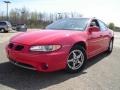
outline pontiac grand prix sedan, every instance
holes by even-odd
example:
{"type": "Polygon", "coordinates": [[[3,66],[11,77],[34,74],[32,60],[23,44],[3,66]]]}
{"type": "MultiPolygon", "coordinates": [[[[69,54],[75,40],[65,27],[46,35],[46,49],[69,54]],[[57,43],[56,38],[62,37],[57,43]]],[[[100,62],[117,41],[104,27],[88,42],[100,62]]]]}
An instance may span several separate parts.
{"type": "Polygon", "coordinates": [[[97,55],[102,52],[107,51],[107,53],[111,53],[113,48],[113,44],[114,38],[113,31],[112,31],[108,28],[104,22],[95,18],[70,18],[66,19],[62,19],[55,22],[47,26],[45,30],[34,31],[30,32],[24,32],[17,35],[11,38],[9,43],[6,48],[7,56],[12,64],[25,68],[34,70],[46,72],[50,72],[63,69],[67,71],[67,72],[74,73],[79,72],[85,66],[85,62],[90,58],[97,55]]]}

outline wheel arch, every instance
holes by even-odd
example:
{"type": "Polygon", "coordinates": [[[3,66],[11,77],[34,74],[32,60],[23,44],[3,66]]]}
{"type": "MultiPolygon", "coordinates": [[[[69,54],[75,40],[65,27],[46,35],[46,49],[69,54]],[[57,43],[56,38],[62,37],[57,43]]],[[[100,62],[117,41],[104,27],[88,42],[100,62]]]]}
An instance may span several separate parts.
{"type": "Polygon", "coordinates": [[[82,46],[86,51],[87,49],[87,47],[85,42],[83,41],[79,41],[75,43],[74,43],[72,47],[76,46],[77,45],[82,46]]]}
{"type": "Polygon", "coordinates": [[[5,28],[0,28],[0,30],[3,29],[5,28]]]}

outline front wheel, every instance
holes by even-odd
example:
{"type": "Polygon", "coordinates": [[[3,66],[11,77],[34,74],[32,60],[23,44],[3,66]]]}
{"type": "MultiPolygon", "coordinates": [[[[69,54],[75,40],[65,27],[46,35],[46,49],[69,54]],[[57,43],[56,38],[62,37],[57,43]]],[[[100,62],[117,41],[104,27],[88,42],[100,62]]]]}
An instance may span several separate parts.
{"type": "Polygon", "coordinates": [[[85,49],[80,46],[76,46],[72,48],[69,54],[69,56],[67,62],[67,67],[66,71],[70,73],[74,73],[78,72],[82,70],[85,64],[86,60],[86,56],[85,49]]]}

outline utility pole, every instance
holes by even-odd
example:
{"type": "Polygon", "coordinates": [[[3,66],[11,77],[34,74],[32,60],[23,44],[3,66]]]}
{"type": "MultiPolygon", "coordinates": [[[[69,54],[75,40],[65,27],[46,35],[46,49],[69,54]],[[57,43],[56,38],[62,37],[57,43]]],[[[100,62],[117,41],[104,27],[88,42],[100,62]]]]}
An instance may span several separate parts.
{"type": "Polygon", "coordinates": [[[21,11],[22,16],[21,14],[21,21],[22,19],[21,24],[25,23],[24,15],[25,11],[21,11]]]}
{"type": "Polygon", "coordinates": [[[58,13],[58,19],[61,19],[62,18],[61,14],[63,13],[58,13]]]}
{"type": "Polygon", "coordinates": [[[6,14],[8,15],[6,15],[7,17],[7,22],[9,20],[8,13],[8,4],[12,2],[9,1],[4,1],[2,2],[6,3],[7,7],[6,6],[7,10],[6,14]]]}

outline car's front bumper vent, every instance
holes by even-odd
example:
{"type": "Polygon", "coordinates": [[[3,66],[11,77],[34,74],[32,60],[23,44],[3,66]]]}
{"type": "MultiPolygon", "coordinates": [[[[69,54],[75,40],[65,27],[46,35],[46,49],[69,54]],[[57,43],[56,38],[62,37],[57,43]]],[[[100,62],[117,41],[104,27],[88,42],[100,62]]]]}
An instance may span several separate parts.
{"type": "Polygon", "coordinates": [[[25,47],[21,45],[17,45],[15,48],[16,51],[20,51],[25,47]]]}
{"type": "Polygon", "coordinates": [[[15,46],[14,45],[13,43],[9,43],[8,47],[11,49],[15,46]]]}

